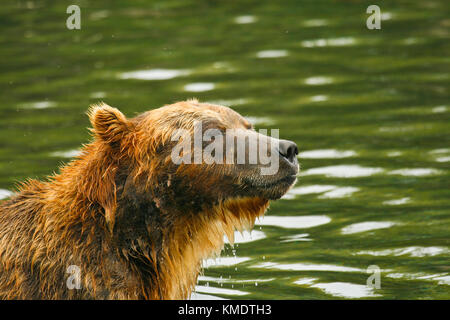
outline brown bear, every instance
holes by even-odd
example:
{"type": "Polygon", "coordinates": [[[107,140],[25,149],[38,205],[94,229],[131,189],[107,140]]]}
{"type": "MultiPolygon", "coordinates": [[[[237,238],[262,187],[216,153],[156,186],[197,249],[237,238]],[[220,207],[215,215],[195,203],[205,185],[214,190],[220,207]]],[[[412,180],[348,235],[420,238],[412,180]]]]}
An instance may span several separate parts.
{"type": "MultiPolygon", "coordinates": [[[[79,156],[45,181],[30,180],[22,184],[14,196],[0,204],[0,299],[184,299],[189,297],[196,284],[202,260],[221,251],[225,234],[232,240],[234,231],[252,227],[256,218],[264,214],[270,200],[279,199],[295,183],[298,170],[297,147],[294,142],[268,137],[265,141],[277,142],[270,152],[275,153],[279,164],[277,172],[269,175],[261,175],[262,163],[174,163],[172,150],[180,142],[173,139],[173,134],[181,128],[190,134],[195,132],[194,123],[202,122],[202,132],[214,128],[222,133],[231,128],[259,136],[248,121],[230,108],[191,100],[165,106],[128,119],[118,110],[103,103],[92,107],[88,113],[93,127],[93,141],[83,147],[79,156]]],[[[205,148],[208,144],[204,141],[193,151],[205,148]]],[[[246,155],[251,151],[247,140],[246,155]]],[[[184,150],[179,154],[185,156],[189,152],[184,150]]]]}

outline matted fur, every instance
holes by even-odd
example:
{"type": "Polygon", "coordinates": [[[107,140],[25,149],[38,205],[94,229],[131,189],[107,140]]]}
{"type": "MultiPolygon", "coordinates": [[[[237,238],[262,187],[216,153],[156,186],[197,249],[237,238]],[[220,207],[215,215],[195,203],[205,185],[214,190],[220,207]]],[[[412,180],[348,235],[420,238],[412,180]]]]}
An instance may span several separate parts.
{"type": "Polygon", "coordinates": [[[93,141],[83,147],[79,156],[46,181],[29,180],[21,185],[17,193],[11,199],[0,203],[0,298],[7,299],[184,299],[189,297],[197,281],[203,259],[219,254],[224,244],[224,234],[233,242],[234,230],[251,229],[256,218],[263,215],[270,201],[262,197],[238,195],[239,186],[225,185],[223,178],[233,172],[233,166],[217,165],[181,165],[175,168],[170,161],[169,155],[164,149],[170,142],[171,135],[177,127],[192,128],[193,119],[208,120],[212,119],[225,127],[249,127],[248,122],[230,109],[211,105],[201,106],[195,99],[151,111],[129,120],[118,110],[103,104],[93,106],[88,113],[93,127],[93,141]],[[68,289],[66,283],[68,276],[66,270],[71,264],[81,268],[81,289],[68,289]]]}

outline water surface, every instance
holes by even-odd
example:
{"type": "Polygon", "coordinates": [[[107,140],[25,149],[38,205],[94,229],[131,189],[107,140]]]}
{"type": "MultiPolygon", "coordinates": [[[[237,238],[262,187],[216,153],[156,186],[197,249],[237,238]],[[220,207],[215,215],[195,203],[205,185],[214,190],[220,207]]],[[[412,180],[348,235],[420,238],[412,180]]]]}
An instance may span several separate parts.
{"type": "Polygon", "coordinates": [[[239,236],[234,247],[227,244],[221,259],[204,261],[205,269],[193,298],[264,299],[450,299],[449,113],[449,32],[448,1],[393,1],[381,4],[383,18],[381,30],[367,30],[365,20],[368,1],[241,1],[237,2],[184,0],[144,1],[81,1],[82,29],[73,31],[65,29],[66,3],[58,1],[2,1],[0,13],[0,87],[2,100],[0,108],[0,198],[8,198],[17,182],[29,177],[42,178],[77,154],[79,147],[89,139],[86,111],[89,105],[102,100],[120,109],[129,116],[169,103],[193,97],[230,106],[247,117],[259,128],[278,128],[283,138],[296,141],[300,148],[301,171],[297,185],[281,200],[272,204],[266,218],[256,224],[254,233],[239,236]],[[366,287],[367,267],[377,265],[381,271],[381,289],[366,287]]]}

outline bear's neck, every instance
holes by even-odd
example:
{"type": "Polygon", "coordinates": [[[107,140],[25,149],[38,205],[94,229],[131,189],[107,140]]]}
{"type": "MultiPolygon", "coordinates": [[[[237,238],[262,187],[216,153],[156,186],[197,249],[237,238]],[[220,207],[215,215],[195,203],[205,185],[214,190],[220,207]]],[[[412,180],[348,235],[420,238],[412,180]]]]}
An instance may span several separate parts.
{"type": "Polygon", "coordinates": [[[213,203],[210,199],[201,199],[196,203],[186,202],[188,191],[171,193],[163,196],[156,188],[149,190],[141,188],[139,182],[135,180],[126,165],[119,162],[104,162],[105,154],[94,146],[88,146],[79,159],[61,169],[61,174],[54,177],[50,188],[51,197],[58,198],[61,206],[66,206],[72,213],[73,223],[87,224],[92,228],[97,228],[103,242],[108,243],[110,259],[123,266],[113,271],[123,273],[122,278],[127,280],[122,290],[135,293],[129,295],[125,293],[117,296],[153,299],[184,299],[189,297],[196,284],[202,261],[214,255],[218,255],[224,246],[224,234],[233,242],[235,229],[241,230],[251,228],[256,218],[264,213],[268,205],[268,200],[257,198],[234,198],[213,203]],[[108,231],[105,212],[102,207],[109,205],[112,200],[114,204],[114,227],[108,231]]]}
{"type": "Polygon", "coordinates": [[[115,240],[131,263],[141,279],[147,284],[151,283],[152,291],[145,293],[153,298],[168,299],[185,299],[189,297],[197,282],[197,278],[201,270],[201,264],[203,260],[215,255],[219,255],[224,245],[224,235],[233,242],[235,229],[241,230],[248,229],[252,227],[256,217],[263,215],[268,205],[268,200],[256,198],[236,198],[209,205],[205,204],[200,211],[192,211],[192,206],[185,210],[172,207],[161,199],[154,200],[152,193],[139,194],[132,183],[125,183],[123,195],[119,198],[115,234],[115,240]]]}

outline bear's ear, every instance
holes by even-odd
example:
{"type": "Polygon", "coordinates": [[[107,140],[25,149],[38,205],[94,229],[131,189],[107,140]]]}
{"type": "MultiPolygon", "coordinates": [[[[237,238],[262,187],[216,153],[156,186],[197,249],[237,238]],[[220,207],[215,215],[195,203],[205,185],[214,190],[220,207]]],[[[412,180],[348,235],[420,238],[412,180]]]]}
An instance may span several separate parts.
{"type": "Polygon", "coordinates": [[[115,143],[119,141],[128,133],[130,125],[129,121],[126,118],[119,110],[108,105],[102,102],[102,103],[91,106],[88,112],[88,115],[92,124],[93,128],[92,130],[96,137],[110,144],[115,143]]]}

